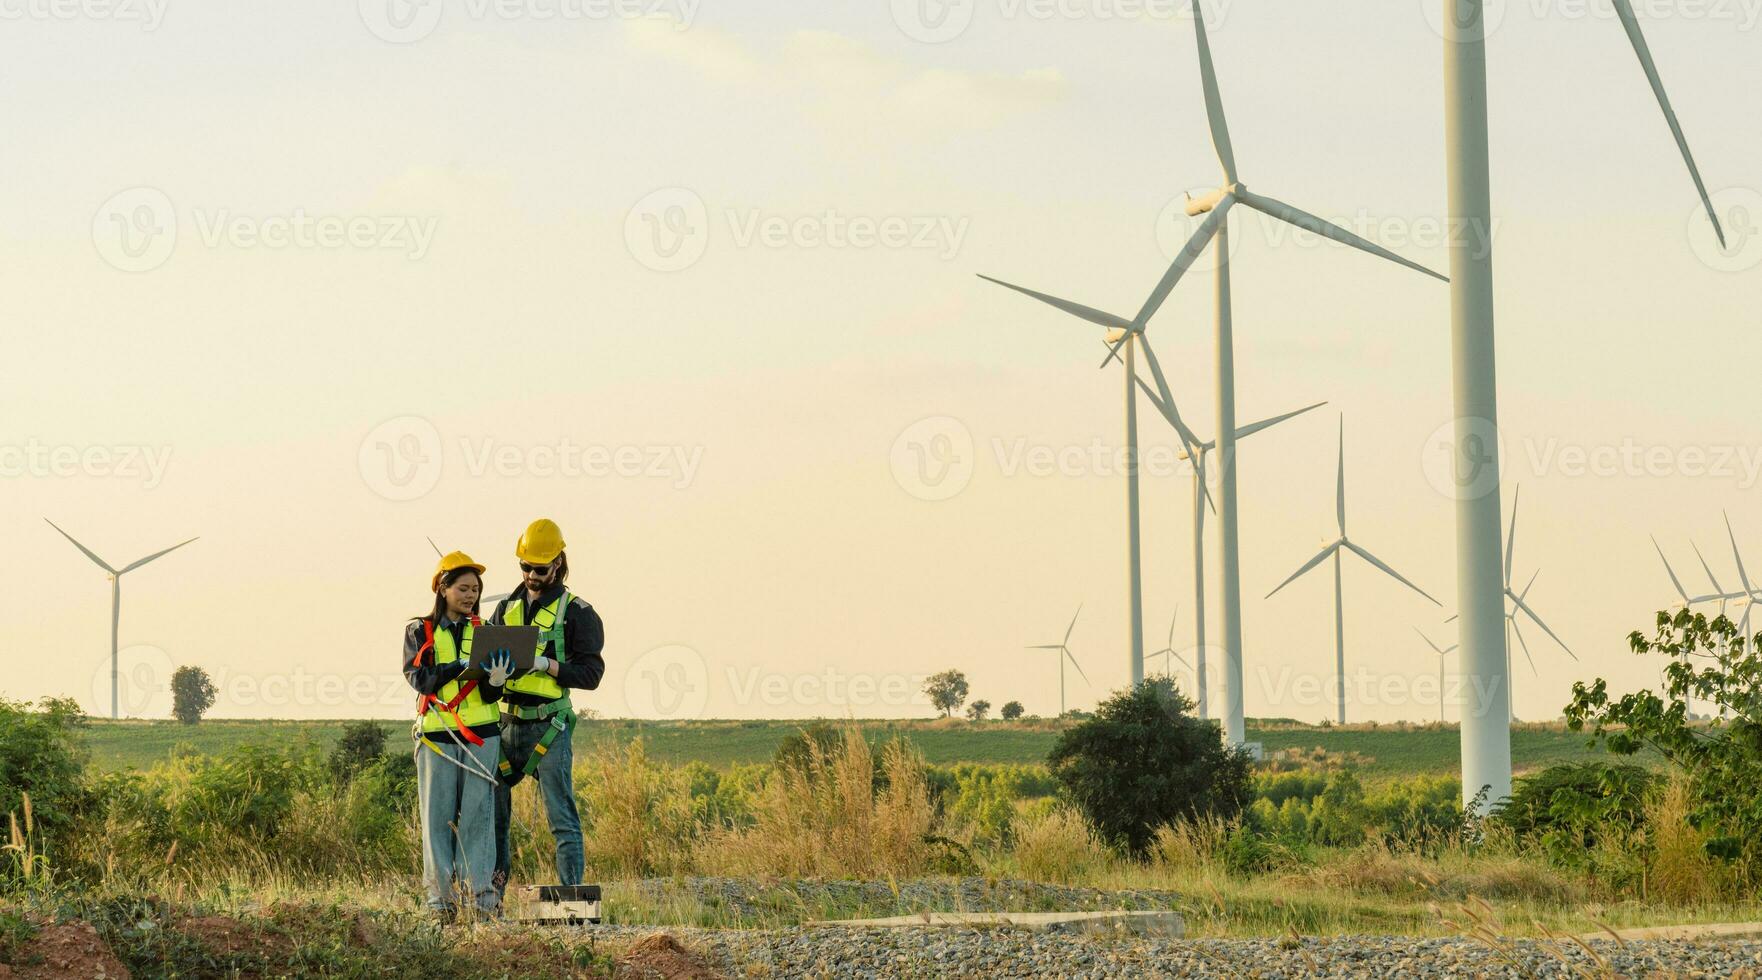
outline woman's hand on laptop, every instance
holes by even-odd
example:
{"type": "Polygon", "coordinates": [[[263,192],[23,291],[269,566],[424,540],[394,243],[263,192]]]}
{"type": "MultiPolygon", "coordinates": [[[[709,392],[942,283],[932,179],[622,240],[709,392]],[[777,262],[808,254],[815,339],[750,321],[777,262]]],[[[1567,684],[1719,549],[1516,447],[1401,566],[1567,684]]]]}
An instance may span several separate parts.
{"type": "Polygon", "coordinates": [[[501,687],[506,683],[513,670],[513,659],[510,651],[506,649],[500,649],[491,654],[487,660],[488,671],[487,676],[487,683],[493,687],[501,687]]]}

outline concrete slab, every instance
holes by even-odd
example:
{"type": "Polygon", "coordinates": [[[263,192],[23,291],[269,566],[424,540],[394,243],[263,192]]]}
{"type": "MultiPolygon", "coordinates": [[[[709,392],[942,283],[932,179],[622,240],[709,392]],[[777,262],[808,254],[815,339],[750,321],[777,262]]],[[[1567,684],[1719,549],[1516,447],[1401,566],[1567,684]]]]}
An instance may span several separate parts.
{"type": "Polygon", "coordinates": [[[961,912],[927,912],[893,917],[855,920],[824,920],[807,923],[811,927],[850,928],[1005,928],[1033,931],[1061,931],[1091,934],[1096,933],[1145,935],[1151,934],[1178,938],[1184,934],[1184,922],[1179,913],[1168,911],[1118,911],[989,913],[961,912]]]}

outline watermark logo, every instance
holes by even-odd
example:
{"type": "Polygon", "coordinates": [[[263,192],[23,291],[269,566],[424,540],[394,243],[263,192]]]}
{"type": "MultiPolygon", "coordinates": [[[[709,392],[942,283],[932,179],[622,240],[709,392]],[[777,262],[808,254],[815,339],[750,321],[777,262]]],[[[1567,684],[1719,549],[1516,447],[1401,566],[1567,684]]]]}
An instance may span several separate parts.
{"type": "Polygon", "coordinates": [[[1438,37],[1449,40],[1472,28],[1477,18],[1481,21],[1483,37],[1490,37],[1502,27],[1508,13],[1509,0],[1418,0],[1428,26],[1438,37]]]}
{"type": "Polygon", "coordinates": [[[1710,195],[1714,213],[1718,215],[1726,237],[1725,246],[1721,247],[1705,209],[1697,204],[1688,216],[1687,232],[1691,248],[1704,264],[1717,271],[1732,273],[1751,270],[1762,263],[1762,193],[1748,187],[1733,187],[1710,195]]]}
{"type": "Polygon", "coordinates": [[[918,499],[933,502],[947,500],[961,493],[971,481],[976,465],[976,454],[972,434],[960,420],[946,416],[935,416],[920,420],[903,430],[894,442],[890,454],[890,467],[896,483],[909,494],[918,499]]]}
{"type": "Polygon", "coordinates": [[[443,10],[442,0],[358,0],[358,10],[363,23],[371,33],[382,40],[396,44],[410,44],[421,40],[432,34],[439,25],[443,10]]]}
{"type": "Polygon", "coordinates": [[[946,262],[958,255],[970,227],[970,218],[930,214],[849,215],[835,208],[803,213],[773,213],[761,208],[710,208],[696,191],[682,187],[667,187],[652,192],[639,201],[626,216],[624,232],[627,249],[638,262],[653,271],[669,273],[691,268],[702,258],[717,235],[735,249],[849,250],[928,251],[946,262]]]}
{"type": "MultiPolygon", "coordinates": [[[[171,681],[175,668],[169,655],[162,649],[149,645],[132,645],[116,651],[116,703],[119,716],[131,718],[167,718],[171,716],[173,704],[171,681]]],[[[107,653],[97,661],[91,675],[90,693],[95,715],[108,716],[112,702],[112,661],[107,653]]]]}
{"type": "Polygon", "coordinates": [[[164,264],[175,250],[178,236],[178,220],[176,210],[167,194],[155,187],[140,186],[118,192],[103,203],[94,215],[92,226],[92,238],[98,254],[106,263],[123,272],[138,273],[151,271],[164,264]]]}
{"type": "Polygon", "coordinates": [[[681,187],[668,187],[651,192],[636,204],[627,215],[625,223],[625,240],[629,252],[641,264],[654,271],[667,273],[681,271],[695,265],[708,248],[710,233],[708,209],[702,197],[692,190],[681,187]]]}
{"type": "Polygon", "coordinates": [[[895,23],[905,36],[920,43],[939,44],[954,40],[964,34],[974,19],[976,0],[891,0],[892,15],[895,23]]]}
{"type": "Polygon", "coordinates": [[[633,716],[669,720],[701,718],[708,703],[709,677],[707,665],[702,655],[690,647],[674,644],[650,650],[632,662],[626,673],[623,686],[626,706],[633,716]]]}
{"type": "Polygon", "coordinates": [[[363,480],[372,491],[389,501],[404,502],[421,498],[434,489],[442,474],[443,464],[441,435],[436,427],[424,417],[402,416],[382,423],[369,432],[359,445],[358,467],[363,480]]]}
{"type": "Polygon", "coordinates": [[[1497,426],[1490,420],[1482,418],[1455,419],[1438,427],[1427,438],[1421,449],[1422,468],[1428,483],[1440,494],[1454,500],[1478,499],[1499,490],[1499,461],[1506,458],[1497,426]]]}
{"type": "MultiPolygon", "coordinates": [[[[456,5],[457,15],[476,23],[528,21],[543,23],[602,22],[617,20],[660,19],[675,25],[675,30],[687,30],[695,21],[701,0],[461,0],[456,5]]],[[[370,33],[391,44],[413,44],[433,35],[445,14],[445,0],[358,0],[360,18],[370,33]]]]}

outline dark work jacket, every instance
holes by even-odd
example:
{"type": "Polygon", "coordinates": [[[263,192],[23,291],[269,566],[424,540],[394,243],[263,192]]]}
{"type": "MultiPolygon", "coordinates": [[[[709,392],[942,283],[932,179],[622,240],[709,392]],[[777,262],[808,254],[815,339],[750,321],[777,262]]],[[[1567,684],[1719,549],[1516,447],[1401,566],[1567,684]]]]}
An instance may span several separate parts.
{"type": "MultiPolygon", "coordinates": [[[[593,607],[578,595],[572,595],[564,619],[564,649],[561,656],[545,647],[537,653],[559,661],[559,670],[555,679],[563,689],[596,690],[605,672],[605,664],[602,654],[605,640],[603,623],[593,607]]],[[[525,620],[531,626],[534,611],[553,603],[564,591],[563,585],[554,585],[535,602],[529,602],[522,584],[506,598],[499,602],[488,622],[494,625],[503,625],[506,608],[515,597],[526,603],[525,620]]],[[[506,703],[533,707],[547,703],[544,698],[518,691],[506,691],[506,703]]]]}

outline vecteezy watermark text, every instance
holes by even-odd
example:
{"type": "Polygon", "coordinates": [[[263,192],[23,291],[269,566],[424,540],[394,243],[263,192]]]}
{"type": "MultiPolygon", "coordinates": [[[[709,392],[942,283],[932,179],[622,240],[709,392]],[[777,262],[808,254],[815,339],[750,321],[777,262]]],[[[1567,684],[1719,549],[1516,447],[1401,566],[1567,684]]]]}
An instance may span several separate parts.
{"type": "Polygon", "coordinates": [[[143,31],[155,31],[162,23],[169,0],[0,0],[0,21],[64,22],[77,21],[104,21],[141,24],[143,31]]]}
{"type": "Polygon", "coordinates": [[[65,478],[83,477],[140,480],[144,489],[153,489],[160,485],[171,460],[173,450],[168,446],[101,445],[51,445],[32,439],[20,444],[0,444],[0,478],[65,478]]]}
{"type": "MultiPolygon", "coordinates": [[[[688,30],[695,21],[702,0],[457,0],[457,16],[479,23],[488,21],[554,23],[604,22],[620,20],[657,19],[673,24],[676,31],[688,30]]],[[[411,44],[427,38],[438,28],[449,5],[443,0],[358,0],[358,9],[362,22],[374,36],[393,44],[411,44]]]]}

